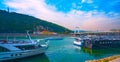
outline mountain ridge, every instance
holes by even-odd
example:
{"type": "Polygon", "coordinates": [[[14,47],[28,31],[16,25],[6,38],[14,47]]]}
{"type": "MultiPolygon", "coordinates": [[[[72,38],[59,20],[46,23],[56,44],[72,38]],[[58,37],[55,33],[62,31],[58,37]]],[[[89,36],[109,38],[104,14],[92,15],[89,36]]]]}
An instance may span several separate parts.
{"type": "Polygon", "coordinates": [[[27,31],[25,30],[30,30],[31,32],[38,31],[48,30],[48,31],[60,33],[70,32],[72,30],[70,30],[66,28],[51,22],[46,21],[41,19],[36,18],[32,16],[18,13],[5,11],[6,10],[0,10],[0,33],[24,33],[27,31]]]}

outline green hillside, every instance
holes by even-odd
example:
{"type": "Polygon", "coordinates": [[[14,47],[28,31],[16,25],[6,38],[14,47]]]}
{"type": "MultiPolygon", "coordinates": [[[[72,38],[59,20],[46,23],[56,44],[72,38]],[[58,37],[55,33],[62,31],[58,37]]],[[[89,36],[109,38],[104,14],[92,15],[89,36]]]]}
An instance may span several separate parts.
{"type": "Polygon", "coordinates": [[[0,33],[25,33],[27,29],[28,30],[31,32],[40,30],[39,31],[45,30],[49,30],[50,31],[59,33],[70,32],[70,30],[56,24],[54,24],[50,22],[45,21],[31,16],[26,15],[13,12],[9,12],[1,10],[0,11],[0,33]]]}

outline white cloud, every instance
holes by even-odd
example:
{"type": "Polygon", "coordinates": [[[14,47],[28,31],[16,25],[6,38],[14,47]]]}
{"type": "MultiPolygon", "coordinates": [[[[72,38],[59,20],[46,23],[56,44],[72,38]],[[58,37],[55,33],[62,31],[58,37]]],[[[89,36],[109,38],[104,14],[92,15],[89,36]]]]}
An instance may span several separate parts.
{"type": "MultiPolygon", "coordinates": [[[[51,22],[56,23],[63,26],[68,28],[73,29],[77,26],[81,27],[80,28],[80,29],[87,30],[108,30],[114,28],[120,28],[120,23],[116,23],[119,22],[120,22],[120,17],[116,17],[120,14],[116,14],[112,12],[108,14],[115,15],[111,18],[107,17],[105,13],[103,12],[99,12],[95,10],[87,12],[82,11],[78,10],[74,10],[74,9],[70,11],[70,12],[66,14],[66,13],[56,11],[56,8],[52,6],[47,5],[44,1],[45,0],[16,0],[8,1],[8,0],[4,3],[8,6],[17,10],[15,12],[26,14],[32,15],[38,18],[46,20],[51,22]]],[[[87,0],[83,0],[82,2],[89,1],[87,0]]]]}
{"type": "Polygon", "coordinates": [[[93,1],[91,0],[82,0],[81,3],[93,3],[93,1]]]}

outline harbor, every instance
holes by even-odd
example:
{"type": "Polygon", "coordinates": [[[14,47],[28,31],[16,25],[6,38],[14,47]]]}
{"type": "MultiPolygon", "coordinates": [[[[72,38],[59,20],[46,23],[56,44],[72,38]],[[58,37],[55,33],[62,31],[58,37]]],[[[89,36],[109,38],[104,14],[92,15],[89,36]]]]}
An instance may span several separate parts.
{"type": "Polygon", "coordinates": [[[45,53],[43,54],[42,54],[35,56],[24,58],[12,60],[9,61],[12,62],[35,62],[33,61],[38,62],[62,62],[60,61],[65,62],[84,62],[88,60],[96,60],[107,57],[120,54],[120,52],[119,54],[120,50],[118,49],[108,49],[94,50],[87,48],[79,47],[73,44],[73,42],[75,39],[75,37],[64,37],[64,39],[62,40],[50,40],[49,42],[49,46],[45,53]]]}
{"type": "Polygon", "coordinates": [[[0,62],[120,62],[120,7],[120,0],[112,0],[108,1],[104,0],[0,0],[0,62]]]}

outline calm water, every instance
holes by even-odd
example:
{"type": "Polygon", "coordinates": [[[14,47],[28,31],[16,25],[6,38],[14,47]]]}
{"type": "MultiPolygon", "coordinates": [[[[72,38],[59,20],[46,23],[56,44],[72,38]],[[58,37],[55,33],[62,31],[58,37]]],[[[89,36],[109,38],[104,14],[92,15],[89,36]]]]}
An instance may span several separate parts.
{"type": "Polygon", "coordinates": [[[31,57],[21,59],[15,60],[10,61],[13,62],[85,62],[85,60],[99,59],[102,58],[107,57],[113,55],[120,54],[120,51],[118,50],[111,49],[107,50],[109,49],[103,50],[92,50],[84,48],[81,48],[73,45],[73,43],[74,39],[72,38],[67,37],[62,40],[52,40],[50,41],[48,50],[44,53],[46,54],[43,54],[31,57]]]}

